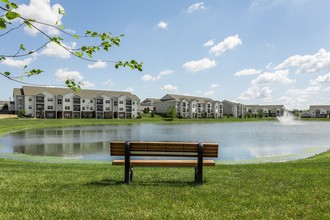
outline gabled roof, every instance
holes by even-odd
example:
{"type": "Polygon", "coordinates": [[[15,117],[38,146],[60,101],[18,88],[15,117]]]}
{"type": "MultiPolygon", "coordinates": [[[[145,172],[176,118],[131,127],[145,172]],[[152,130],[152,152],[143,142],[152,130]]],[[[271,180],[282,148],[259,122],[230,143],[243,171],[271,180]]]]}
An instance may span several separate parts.
{"type": "Polygon", "coordinates": [[[153,98],[147,98],[141,102],[153,102],[158,101],[161,99],[153,98]]]}
{"type": "Polygon", "coordinates": [[[320,109],[330,111],[330,105],[311,105],[309,109],[310,113],[311,111],[322,110],[320,109]]]}
{"type": "Polygon", "coordinates": [[[232,105],[242,105],[244,104],[232,102],[227,100],[224,100],[221,102],[226,103],[232,105]]]}
{"type": "MultiPolygon", "coordinates": [[[[63,95],[71,93],[75,93],[73,91],[67,88],[49,87],[41,87],[27,86],[23,86],[22,89],[15,88],[13,92],[14,96],[19,95],[23,95],[27,96],[32,95],[30,96],[36,95],[40,93],[46,92],[52,95],[63,95]]],[[[74,94],[78,95],[83,98],[90,98],[90,99],[98,97],[98,96],[103,94],[109,97],[118,97],[124,95],[131,99],[139,101],[141,100],[135,95],[129,92],[114,91],[98,90],[90,90],[82,89],[74,94]]]]}
{"type": "Polygon", "coordinates": [[[171,100],[180,101],[184,99],[190,100],[190,101],[194,100],[198,100],[200,102],[205,102],[203,103],[210,102],[214,102],[216,101],[210,98],[204,97],[190,96],[182,95],[170,94],[166,94],[165,96],[160,99],[160,101],[166,101],[171,100]]]}

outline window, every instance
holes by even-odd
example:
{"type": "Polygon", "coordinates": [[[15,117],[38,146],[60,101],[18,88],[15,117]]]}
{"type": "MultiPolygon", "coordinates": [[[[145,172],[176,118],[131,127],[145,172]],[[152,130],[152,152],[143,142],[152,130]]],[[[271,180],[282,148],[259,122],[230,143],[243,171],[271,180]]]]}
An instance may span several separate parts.
{"type": "Polygon", "coordinates": [[[61,105],[62,103],[62,99],[58,99],[57,102],[58,105],[61,105]]]}
{"type": "Polygon", "coordinates": [[[110,107],[106,107],[105,109],[106,111],[110,111],[110,107]]]}
{"type": "Polygon", "coordinates": [[[107,104],[110,104],[110,100],[105,100],[106,105],[107,104]]]}
{"type": "Polygon", "coordinates": [[[49,102],[53,102],[53,98],[48,98],[47,101],[49,102]]]}
{"type": "Polygon", "coordinates": [[[85,110],[85,107],[82,107],[82,110],[85,110]]]}
{"type": "Polygon", "coordinates": [[[118,101],[114,101],[114,106],[117,106],[118,105],[118,101]]]}
{"type": "Polygon", "coordinates": [[[32,100],[31,96],[28,100],[29,100],[30,103],[32,100]]]}
{"type": "Polygon", "coordinates": [[[90,100],[90,103],[93,103],[93,100],[90,100]]]}
{"type": "Polygon", "coordinates": [[[31,104],[29,107],[28,105],[28,109],[32,109],[32,108],[31,104]]]}
{"type": "Polygon", "coordinates": [[[65,98],[65,102],[70,102],[70,98],[65,98]]]}
{"type": "Polygon", "coordinates": [[[52,110],[53,108],[53,106],[47,106],[48,111],[49,110],[52,110]]]}
{"type": "Polygon", "coordinates": [[[93,107],[90,107],[90,110],[93,110],[93,107]]]}
{"type": "Polygon", "coordinates": [[[119,109],[119,111],[123,111],[124,110],[121,106],[119,109]]]}
{"type": "Polygon", "coordinates": [[[121,100],[120,102],[119,100],[119,104],[123,104],[125,103],[121,100]]]}
{"type": "Polygon", "coordinates": [[[65,106],[65,110],[70,110],[70,106],[65,106]]]}
{"type": "Polygon", "coordinates": [[[85,103],[85,99],[82,99],[82,103],[85,103]]]}

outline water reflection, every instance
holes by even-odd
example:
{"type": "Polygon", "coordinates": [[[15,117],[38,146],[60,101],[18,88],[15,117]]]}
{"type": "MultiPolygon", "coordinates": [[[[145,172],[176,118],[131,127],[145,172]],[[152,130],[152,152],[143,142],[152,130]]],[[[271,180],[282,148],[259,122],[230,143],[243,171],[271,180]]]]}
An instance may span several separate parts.
{"type": "Polygon", "coordinates": [[[32,144],[18,145],[13,147],[13,152],[16,153],[26,154],[38,156],[53,156],[76,157],[80,157],[84,155],[97,154],[109,152],[109,142],[98,142],[96,143],[66,143],[36,144],[32,144]]]}
{"type": "Polygon", "coordinates": [[[0,138],[0,157],[8,157],[8,155],[21,154],[36,156],[54,156],[64,158],[76,158],[84,160],[111,160],[109,153],[109,141],[114,140],[164,141],[183,141],[206,142],[214,142],[219,143],[220,148],[219,161],[243,161],[264,158],[266,162],[270,157],[276,160],[286,160],[304,158],[328,149],[330,145],[330,123],[322,122],[307,122],[303,124],[284,126],[279,123],[269,122],[247,122],[245,123],[221,123],[165,125],[153,124],[126,125],[83,126],[64,128],[36,129],[26,130],[10,134],[0,138]]]}

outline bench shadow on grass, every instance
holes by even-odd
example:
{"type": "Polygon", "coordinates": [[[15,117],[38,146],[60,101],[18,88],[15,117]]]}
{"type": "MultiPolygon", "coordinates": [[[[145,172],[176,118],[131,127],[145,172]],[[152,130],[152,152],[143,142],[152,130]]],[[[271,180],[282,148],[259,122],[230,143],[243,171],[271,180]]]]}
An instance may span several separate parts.
{"type": "MultiPolygon", "coordinates": [[[[152,180],[150,181],[135,181],[130,184],[132,185],[139,186],[164,186],[183,187],[192,187],[196,186],[195,182],[191,181],[181,181],[161,180],[152,180]]],[[[87,186],[111,186],[126,185],[124,181],[121,181],[109,179],[103,179],[105,180],[93,181],[95,182],[86,183],[87,186]]]]}

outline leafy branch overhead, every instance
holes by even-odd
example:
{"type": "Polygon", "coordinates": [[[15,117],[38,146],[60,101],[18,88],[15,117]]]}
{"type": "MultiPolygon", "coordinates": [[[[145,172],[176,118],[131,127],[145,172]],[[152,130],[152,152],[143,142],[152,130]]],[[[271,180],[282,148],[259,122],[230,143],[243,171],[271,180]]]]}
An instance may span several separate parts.
{"type": "MultiPolygon", "coordinates": [[[[0,29],[7,31],[0,34],[0,37],[7,35],[23,26],[26,26],[35,30],[46,38],[45,42],[41,43],[39,47],[33,50],[27,51],[25,45],[21,44],[15,53],[9,54],[0,54],[0,61],[6,60],[6,58],[14,58],[27,57],[32,55],[44,48],[50,43],[54,43],[65,50],[74,57],[90,62],[98,62],[98,60],[92,58],[96,53],[101,51],[108,52],[111,47],[120,47],[121,39],[124,35],[114,36],[110,33],[101,33],[89,30],[88,30],[82,35],[73,34],[65,30],[63,25],[58,25],[58,21],[54,24],[45,23],[43,22],[21,16],[17,11],[19,7],[16,3],[8,0],[0,0],[0,12],[1,10],[5,13],[0,16],[0,29]],[[83,45],[78,48],[74,48],[66,45],[64,41],[63,35],[71,39],[81,40],[82,38],[89,39],[99,42],[94,45],[83,45]],[[42,30],[42,26],[53,28],[59,32],[63,36],[52,36],[42,30]],[[20,21],[21,23],[15,27],[13,21],[20,21]]],[[[13,74],[8,71],[0,72],[0,74],[10,80],[16,81],[25,84],[29,84],[22,79],[25,77],[29,77],[41,74],[44,70],[36,69],[27,70],[27,66],[25,66],[22,74],[14,77],[13,74]]],[[[128,67],[133,70],[137,69],[137,70],[142,71],[143,63],[135,60],[124,61],[102,60],[102,62],[113,63],[115,68],[124,67],[128,67]]],[[[80,82],[76,82],[72,79],[67,79],[65,83],[67,87],[68,87],[74,91],[80,90],[82,83],[80,82]]],[[[57,13],[60,15],[64,15],[64,11],[59,8],[57,13]]]]}

